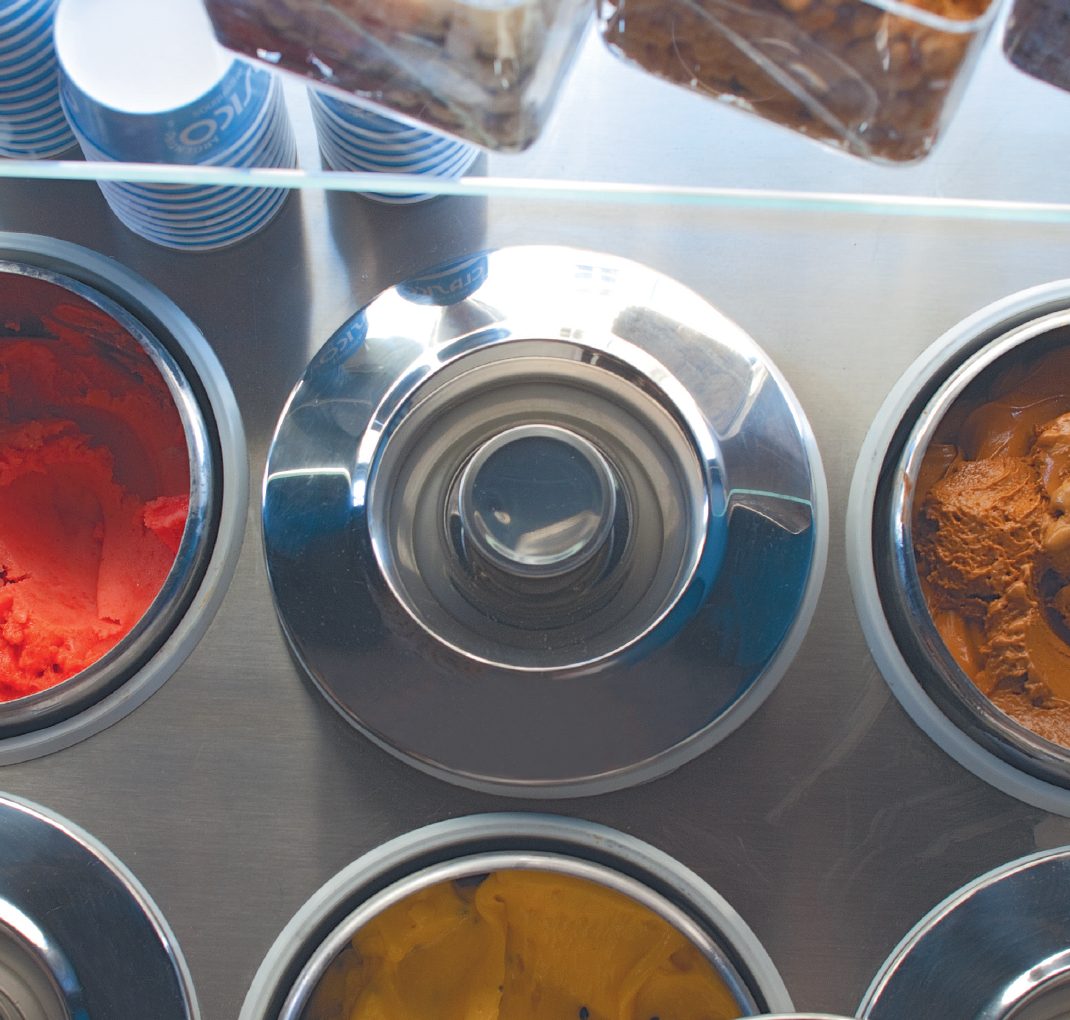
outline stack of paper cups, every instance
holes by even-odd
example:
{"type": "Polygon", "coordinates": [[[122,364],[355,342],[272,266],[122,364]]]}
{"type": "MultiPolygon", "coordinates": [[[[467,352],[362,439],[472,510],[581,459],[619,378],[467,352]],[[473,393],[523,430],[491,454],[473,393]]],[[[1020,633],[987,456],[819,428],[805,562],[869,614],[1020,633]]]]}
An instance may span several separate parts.
{"type": "MultiPolygon", "coordinates": [[[[56,49],[61,69],[61,96],[65,112],[87,159],[242,167],[296,167],[296,147],[279,79],[271,72],[234,59],[218,45],[200,0],[59,0],[55,26],[56,49]]],[[[139,235],[172,248],[202,251],[238,242],[263,227],[282,206],[287,190],[220,186],[100,182],[100,187],[117,217],[139,235]]]]}
{"type": "Polygon", "coordinates": [[[59,154],[74,146],[75,142],[60,105],[56,59],[53,44],[53,17],[57,0],[0,0],[0,156],[15,158],[43,158],[59,154]]]}
{"type": "MultiPolygon", "coordinates": [[[[309,98],[322,156],[329,168],[336,170],[411,174],[417,176],[458,177],[467,171],[479,154],[479,148],[440,134],[413,127],[368,111],[356,105],[310,88],[309,98]]],[[[431,198],[433,194],[416,193],[403,195],[369,194],[369,198],[392,203],[409,203],[431,198]]]]}

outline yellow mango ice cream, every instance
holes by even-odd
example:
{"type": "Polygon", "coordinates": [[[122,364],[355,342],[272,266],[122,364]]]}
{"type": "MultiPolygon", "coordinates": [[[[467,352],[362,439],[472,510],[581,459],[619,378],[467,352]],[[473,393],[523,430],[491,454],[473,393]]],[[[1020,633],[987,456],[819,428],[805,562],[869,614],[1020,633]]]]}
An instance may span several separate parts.
{"type": "Polygon", "coordinates": [[[388,908],[362,928],[324,974],[301,1020],[727,1020],[740,1016],[741,1009],[714,967],[686,937],[659,916],[624,895],[590,881],[549,872],[513,870],[496,872],[474,886],[447,881],[423,890],[388,908]]]}

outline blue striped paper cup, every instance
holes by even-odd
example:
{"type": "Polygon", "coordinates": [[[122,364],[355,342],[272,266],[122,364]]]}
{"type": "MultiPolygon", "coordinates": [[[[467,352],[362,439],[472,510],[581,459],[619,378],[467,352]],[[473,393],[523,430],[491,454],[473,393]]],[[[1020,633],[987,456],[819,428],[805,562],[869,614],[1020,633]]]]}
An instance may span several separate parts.
{"type": "MultiPolygon", "coordinates": [[[[333,170],[411,174],[414,178],[462,176],[480,154],[477,147],[439,133],[417,129],[310,88],[308,94],[322,157],[327,167],[333,170]]],[[[366,197],[391,204],[410,204],[435,197],[433,193],[415,192],[402,195],[368,193],[366,197]]]]}
{"type": "Polygon", "coordinates": [[[58,90],[58,68],[53,41],[53,23],[57,0],[0,0],[0,156],[10,158],[46,158],[63,153],[74,146],[75,139],[62,113],[58,90]]]}

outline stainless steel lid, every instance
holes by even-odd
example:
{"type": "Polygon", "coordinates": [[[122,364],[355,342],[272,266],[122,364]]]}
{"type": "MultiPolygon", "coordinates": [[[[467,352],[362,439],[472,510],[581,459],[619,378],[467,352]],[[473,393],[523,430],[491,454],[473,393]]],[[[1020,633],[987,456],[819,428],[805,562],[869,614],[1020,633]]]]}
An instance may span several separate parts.
{"type": "Polygon", "coordinates": [[[56,940],[9,900],[0,898],[0,1016],[7,1020],[87,1020],[82,989],[76,973],[56,940]]]}
{"type": "Polygon", "coordinates": [[[976,381],[982,385],[989,376],[1070,342],[1070,282],[1060,281],[1017,294],[987,307],[951,329],[915,362],[889,395],[865,440],[852,483],[847,532],[848,564],[855,601],[870,648],[892,690],[917,723],[950,754],[977,775],[1013,796],[1059,814],[1070,814],[1070,752],[1040,737],[997,709],[958,666],[935,627],[924,598],[915,561],[912,523],[913,497],[924,453],[945,415],[976,381]]]}
{"type": "Polygon", "coordinates": [[[971,882],[938,905],[907,934],[885,962],[864,997],[856,1015],[871,1020],[899,1020],[904,1017],[937,1016],[951,1020],[1054,1020],[1070,1012],[1070,847],[1035,854],[1002,866],[971,882]]]}
{"type": "Polygon", "coordinates": [[[155,1020],[197,1020],[200,1015],[188,969],[165,919],[139,882],[111,853],[87,833],[41,807],[8,795],[0,795],[0,1016],[7,1020],[96,1020],[108,1017],[151,1017],[155,1020]]]}
{"type": "Polygon", "coordinates": [[[755,343],[691,291],[651,270],[612,256],[537,246],[487,253],[434,269],[380,295],[340,330],[309,367],[287,403],[270,452],[264,485],[264,533],[269,576],[281,620],[295,653],[335,709],[380,745],[420,768],[464,786],[539,796],[580,795],[651,779],[691,758],[738,726],[779,680],[806,628],[823,571],[827,523],[824,482],[813,438],[795,399],[755,343]]]}
{"type": "Polygon", "coordinates": [[[134,340],[148,354],[168,385],[183,425],[190,460],[190,503],[187,523],[176,557],[161,590],[137,624],[113,649],[70,679],[50,689],[0,705],[0,763],[20,761],[63,748],[106,727],[138,706],[162,685],[194,647],[211,620],[232,576],[241,544],[247,508],[248,472],[244,435],[237,406],[219,362],[198,329],[169,299],[134,273],[95,252],[51,238],[0,232],[0,278],[20,284],[6,286],[1,301],[6,321],[38,322],[41,315],[60,303],[84,310],[117,334],[134,340]]]}

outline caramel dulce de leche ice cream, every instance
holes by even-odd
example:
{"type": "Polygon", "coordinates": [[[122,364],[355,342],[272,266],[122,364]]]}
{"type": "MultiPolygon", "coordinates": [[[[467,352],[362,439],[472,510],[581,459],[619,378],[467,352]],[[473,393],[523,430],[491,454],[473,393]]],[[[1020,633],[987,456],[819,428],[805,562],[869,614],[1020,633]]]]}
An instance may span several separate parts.
{"type": "Polygon", "coordinates": [[[924,457],[918,481],[913,524],[916,560],[924,594],[936,627],[960,667],[1002,712],[1046,739],[1070,748],[1070,347],[1054,351],[1032,364],[1016,364],[992,380],[980,379],[947,413],[924,457]]]}

